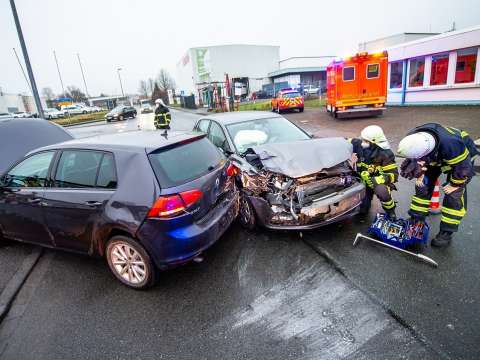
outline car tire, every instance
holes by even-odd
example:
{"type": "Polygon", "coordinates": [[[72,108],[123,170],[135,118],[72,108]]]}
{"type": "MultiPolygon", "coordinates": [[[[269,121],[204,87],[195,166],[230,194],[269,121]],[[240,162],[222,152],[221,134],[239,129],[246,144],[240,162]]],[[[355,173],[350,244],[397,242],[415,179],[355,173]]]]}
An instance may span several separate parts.
{"type": "Polygon", "coordinates": [[[298,108],[298,109],[300,113],[304,112],[304,107],[300,107],[302,108],[298,108]]]}
{"type": "Polygon", "coordinates": [[[255,230],[257,222],[256,217],[255,211],[251,203],[246,194],[242,193],[240,197],[240,207],[238,219],[242,227],[248,230],[255,230]]]}
{"type": "Polygon", "coordinates": [[[125,236],[114,236],[107,243],[105,254],[110,270],[119,281],[128,287],[139,290],[147,289],[155,284],[157,271],[149,255],[141,244],[130,238],[125,236]]]}

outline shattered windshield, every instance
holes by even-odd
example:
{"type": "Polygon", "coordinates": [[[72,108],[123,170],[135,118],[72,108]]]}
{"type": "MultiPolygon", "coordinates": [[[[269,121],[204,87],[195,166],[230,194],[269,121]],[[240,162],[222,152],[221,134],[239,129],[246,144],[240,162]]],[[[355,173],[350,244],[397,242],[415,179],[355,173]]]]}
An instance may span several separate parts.
{"type": "Polygon", "coordinates": [[[237,153],[242,154],[250,147],[270,143],[275,143],[286,142],[311,139],[304,131],[303,131],[286,119],[282,117],[277,117],[273,118],[251,120],[239,123],[228,125],[226,127],[235,146],[237,153]]]}

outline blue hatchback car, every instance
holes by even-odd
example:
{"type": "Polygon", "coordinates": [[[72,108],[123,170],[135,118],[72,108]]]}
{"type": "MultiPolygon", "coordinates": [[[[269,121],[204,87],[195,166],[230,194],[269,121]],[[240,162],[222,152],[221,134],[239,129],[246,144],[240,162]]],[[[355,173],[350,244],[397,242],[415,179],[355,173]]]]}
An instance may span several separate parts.
{"type": "Polygon", "coordinates": [[[187,262],[195,258],[217,241],[234,220],[238,211],[238,195],[234,182],[235,169],[224,156],[202,133],[173,132],[163,135],[157,131],[134,131],[119,134],[71,140],[34,150],[3,173],[0,183],[0,237],[93,255],[105,256],[112,272],[119,281],[133,288],[142,289],[154,285],[159,270],[187,262]]]}

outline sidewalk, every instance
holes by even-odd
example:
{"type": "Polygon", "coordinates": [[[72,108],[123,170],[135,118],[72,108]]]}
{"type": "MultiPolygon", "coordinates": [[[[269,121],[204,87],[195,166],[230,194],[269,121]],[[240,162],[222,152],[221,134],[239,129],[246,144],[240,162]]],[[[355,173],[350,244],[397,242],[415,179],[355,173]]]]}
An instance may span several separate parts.
{"type": "Polygon", "coordinates": [[[171,110],[176,110],[189,113],[201,115],[206,115],[210,114],[205,108],[189,109],[184,108],[180,107],[173,107],[169,106],[168,108],[171,110]]]}

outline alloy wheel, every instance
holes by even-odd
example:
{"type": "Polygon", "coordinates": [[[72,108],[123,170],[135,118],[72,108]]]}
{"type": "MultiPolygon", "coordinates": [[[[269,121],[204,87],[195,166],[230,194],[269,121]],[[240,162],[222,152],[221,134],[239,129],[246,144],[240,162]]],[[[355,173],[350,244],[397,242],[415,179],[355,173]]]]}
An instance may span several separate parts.
{"type": "Polygon", "coordinates": [[[119,242],[114,245],[111,250],[109,255],[111,261],[112,267],[117,273],[119,277],[123,278],[125,282],[135,285],[144,282],[147,276],[147,266],[143,258],[140,253],[127,243],[119,242]]]}

